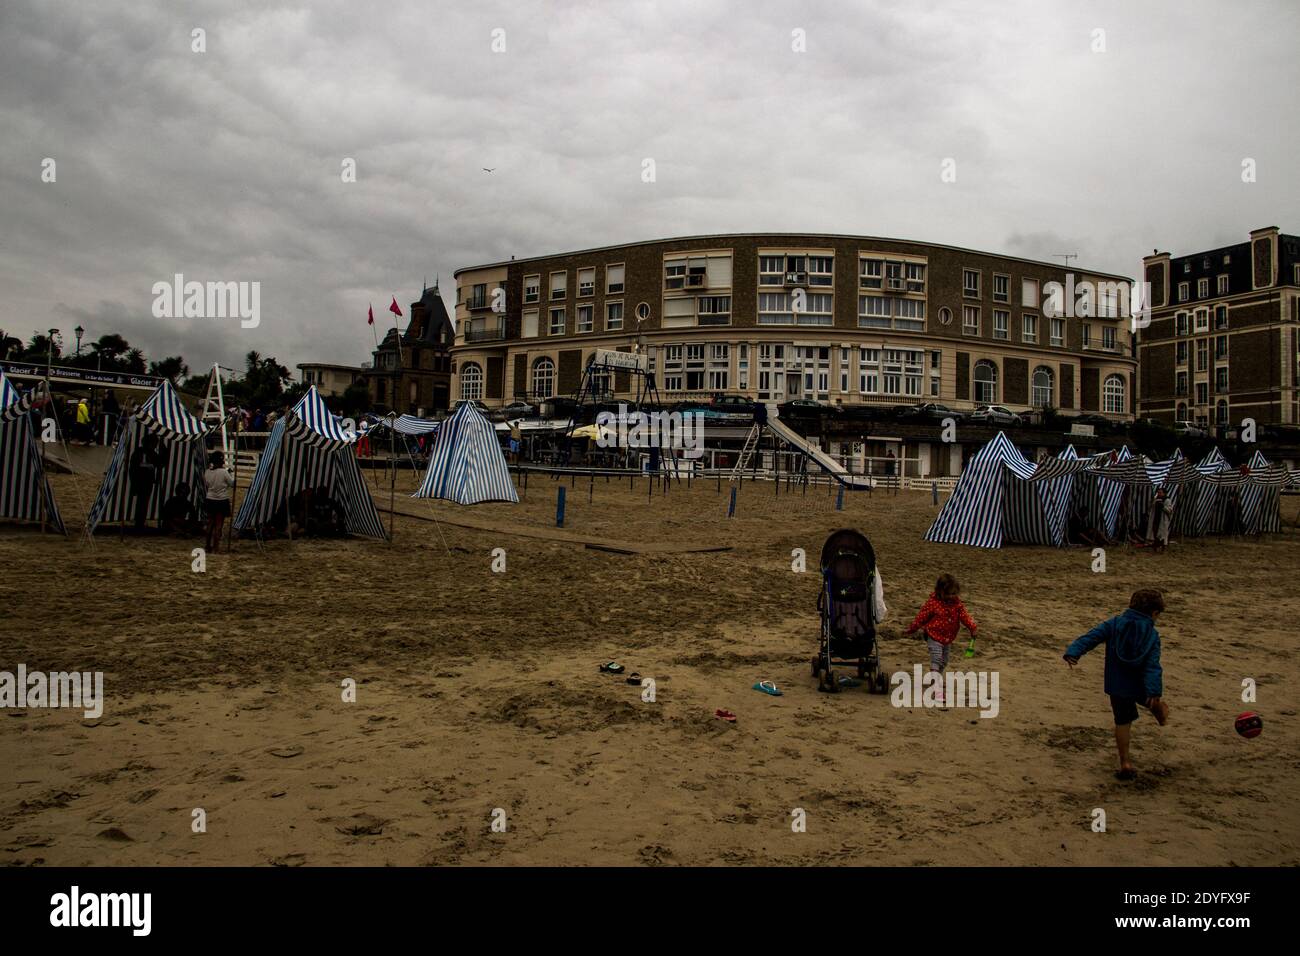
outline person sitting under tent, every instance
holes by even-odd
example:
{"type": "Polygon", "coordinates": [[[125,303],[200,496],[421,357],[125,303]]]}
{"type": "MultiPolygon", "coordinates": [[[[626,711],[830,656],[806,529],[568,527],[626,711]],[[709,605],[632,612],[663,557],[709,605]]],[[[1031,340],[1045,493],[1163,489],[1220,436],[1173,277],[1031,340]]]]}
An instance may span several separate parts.
{"type": "Polygon", "coordinates": [[[1103,547],[1113,543],[1100,529],[1093,527],[1085,508],[1081,505],[1076,507],[1068,520],[1067,527],[1067,544],[1096,547],[1103,547]]]}
{"type": "Polygon", "coordinates": [[[134,528],[137,533],[144,532],[149,502],[152,497],[158,474],[164,463],[157,449],[158,439],[154,433],[147,432],[143,437],[140,445],[131,456],[129,465],[130,493],[134,503],[134,528]]]}
{"type": "Polygon", "coordinates": [[[327,486],[321,485],[311,493],[307,518],[307,534],[326,537],[343,537],[346,533],[346,519],[342,507],[330,494],[327,486]]]}
{"type": "Polygon", "coordinates": [[[179,482],[175,487],[173,493],[162,506],[159,525],[164,534],[186,537],[194,536],[198,533],[199,525],[191,499],[191,489],[187,483],[179,482]]]}
{"type": "Polygon", "coordinates": [[[1155,500],[1149,510],[1147,523],[1146,544],[1154,546],[1155,551],[1162,551],[1167,547],[1174,509],[1173,503],[1168,500],[1166,489],[1160,488],[1156,494],[1155,500]]]}

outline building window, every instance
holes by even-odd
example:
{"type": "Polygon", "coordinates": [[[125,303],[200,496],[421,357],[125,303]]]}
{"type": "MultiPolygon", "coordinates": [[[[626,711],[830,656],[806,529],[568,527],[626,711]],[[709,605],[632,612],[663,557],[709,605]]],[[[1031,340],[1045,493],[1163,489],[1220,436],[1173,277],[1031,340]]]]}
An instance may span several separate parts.
{"type": "Polygon", "coordinates": [[[578,293],[579,297],[589,297],[594,295],[595,281],[595,267],[583,268],[578,270],[578,293]]]}
{"type": "Polygon", "coordinates": [[[1123,378],[1117,374],[1113,374],[1106,377],[1103,387],[1103,411],[1112,414],[1124,414],[1126,410],[1126,386],[1123,378]]]}
{"type": "Polygon", "coordinates": [[[1188,334],[1189,327],[1188,320],[1188,314],[1185,312],[1177,312],[1175,319],[1175,333],[1180,336],[1188,334]]]}
{"type": "Polygon", "coordinates": [[[1197,287],[1197,294],[1198,298],[1206,298],[1209,294],[1209,282],[1208,278],[1202,278],[1198,280],[1197,287]]]}
{"type": "Polygon", "coordinates": [[[461,390],[461,400],[481,400],[483,392],[483,370],[477,363],[470,362],[462,365],[460,370],[461,390]]]}
{"type": "Polygon", "coordinates": [[[1186,341],[1180,341],[1176,343],[1176,364],[1182,365],[1186,364],[1188,355],[1186,341]]]}
{"type": "Polygon", "coordinates": [[[1196,371],[1203,372],[1208,370],[1208,357],[1209,351],[1207,339],[1201,339],[1196,341],[1196,371]]]}
{"type": "Polygon", "coordinates": [[[817,256],[809,256],[807,261],[808,277],[808,283],[812,286],[833,286],[833,256],[817,256]]]}
{"type": "Polygon", "coordinates": [[[896,329],[915,331],[924,331],[925,305],[924,300],[899,298],[895,302],[896,319],[894,324],[896,329]]]}
{"type": "Polygon", "coordinates": [[[926,272],[927,267],[924,263],[908,262],[905,266],[905,276],[907,291],[911,293],[923,294],[925,292],[926,272]]]}
{"type": "Polygon", "coordinates": [[[625,264],[606,265],[606,294],[620,294],[624,291],[625,273],[625,264]]]}
{"type": "Polygon", "coordinates": [[[524,281],[523,286],[525,303],[535,303],[539,301],[540,297],[540,275],[530,275],[524,277],[524,281]]]}
{"type": "Polygon", "coordinates": [[[1197,333],[1208,331],[1210,326],[1209,313],[1208,309],[1198,309],[1194,314],[1194,331],[1197,333]]]}
{"type": "Polygon", "coordinates": [[[1032,405],[1041,408],[1049,407],[1053,404],[1054,378],[1051,368],[1040,366],[1034,370],[1032,381],[1032,405]]]}
{"type": "Polygon", "coordinates": [[[998,402],[997,389],[997,369],[992,361],[982,360],[976,363],[974,370],[975,402],[983,404],[992,404],[998,402]]]}
{"type": "Polygon", "coordinates": [[[785,263],[785,256],[759,256],[760,267],[759,285],[780,287],[784,285],[785,263]]]}
{"type": "Polygon", "coordinates": [[[1022,305],[1033,308],[1037,308],[1039,304],[1039,284],[1037,280],[1027,278],[1022,280],[1022,305]]]}
{"type": "Polygon", "coordinates": [[[974,298],[978,298],[980,294],[980,274],[979,270],[963,269],[963,296],[974,298]]]}
{"type": "Polygon", "coordinates": [[[980,331],[980,309],[976,306],[963,306],[963,333],[969,335],[979,335],[980,331]]]}
{"type": "Polygon", "coordinates": [[[883,259],[861,259],[860,264],[860,284],[862,288],[873,289],[883,289],[883,259]]]}
{"type": "Polygon", "coordinates": [[[1217,329],[1226,329],[1228,326],[1228,310],[1227,306],[1220,305],[1215,308],[1215,313],[1214,327],[1217,329]]]}
{"type": "Polygon", "coordinates": [[[606,304],[606,331],[621,330],[623,326],[623,316],[624,304],[621,302],[611,302],[606,304]]]}
{"type": "Polygon", "coordinates": [[[523,313],[521,335],[525,338],[533,338],[538,336],[538,324],[539,314],[537,310],[530,310],[523,313]]]}
{"type": "Polygon", "coordinates": [[[1113,326],[1103,326],[1102,331],[1102,348],[1107,351],[1117,351],[1117,329],[1113,326]]]}
{"type": "Polygon", "coordinates": [[[1001,310],[995,309],[993,312],[993,338],[1001,340],[1009,340],[1009,320],[1010,312],[1007,310],[1001,310]]]}
{"type": "Polygon", "coordinates": [[[1216,336],[1215,343],[1215,356],[1216,360],[1221,360],[1227,357],[1228,353],[1228,336],[1224,335],[1216,336]]]}
{"type": "Polygon", "coordinates": [[[1187,404],[1183,402],[1179,402],[1176,407],[1176,421],[1186,421],[1188,416],[1188,408],[1187,404]]]}
{"type": "Polygon", "coordinates": [[[532,380],[531,387],[532,397],[539,400],[553,397],[554,391],[555,366],[553,360],[548,357],[542,357],[535,361],[532,371],[532,380]]]}
{"type": "Polygon", "coordinates": [[[549,317],[549,334],[553,336],[565,334],[566,328],[566,317],[565,310],[561,308],[559,309],[551,309],[549,317]]]}
{"type": "Polygon", "coordinates": [[[576,311],[577,323],[576,332],[581,333],[593,331],[593,320],[594,310],[593,305],[579,305],[576,311]]]}
{"type": "Polygon", "coordinates": [[[729,325],[731,320],[731,296],[703,296],[698,299],[698,316],[697,321],[699,325],[729,325]]]}
{"type": "Polygon", "coordinates": [[[1091,347],[1091,324],[1087,323],[1081,323],[1081,347],[1086,350],[1091,347]]]}
{"type": "Polygon", "coordinates": [[[1038,316],[1031,314],[1025,312],[1022,316],[1022,340],[1027,343],[1036,343],[1038,340],[1038,316]]]}
{"type": "Polygon", "coordinates": [[[876,327],[887,328],[891,327],[891,301],[888,297],[873,295],[860,295],[859,300],[859,327],[876,327]]]}
{"type": "Polygon", "coordinates": [[[1229,425],[1229,417],[1228,404],[1226,400],[1221,399],[1216,402],[1216,422],[1221,427],[1225,427],[1229,425]]]}
{"type": "MultiPolygon", "coordinates": [[[[1057,347],[1063,347],[1065,343],[1065,320],[1060,318],[1052,318],[1050,321],[1050,345],[1057,347]]],[[[1108,331],[1114,332],[1114,328],[1108,331]]]]}
{"type": "Polygon", "coordinates": [[[1188,373],[1185,371],[1177,371],[1175,378],[1175,397],[1185,397],[1188,393],[1188,373]]]}
{"type": "Polygon", "coordinates": [[[1215,391],[1218,393],[1225,393],[1229,390],[1228,375],[1228,369],[1225,365],[1215,369],[1215,391]]]}
{"type": "Polygon", "coordinates": [[[1225,274],[1217,276],[1217,286],[1216,295],[1227,295],[1229,291],[1229,276],[1225,274]]]}
{"type": "Polygon", "coordinates": [[[992,296],[994,301],[1001,302],[1009,302],[1009,289],[1010,277],[1007,275],[994,274],[993,279],[993,291],[992,296]]]}
{"type": "Polygon", "coordinates": [[[550,297],[552,300],[565,298],[567,291],[567,272],[557,272],[550,275],[550,297]]]}
{"type": "Polygon", "coordinates": [[[1180,282],[1178,285],[1178,301],[1183,302],[1187,301],[1189,296],[1189,282],[1180,282]]]}
{"type": "Polygon", "coordinates": [[[1196,382],[1196,397],[1195,401],[1197,406],[1204,406],[1208,404],[1209,400],[1208,382],[1196,382]]]}

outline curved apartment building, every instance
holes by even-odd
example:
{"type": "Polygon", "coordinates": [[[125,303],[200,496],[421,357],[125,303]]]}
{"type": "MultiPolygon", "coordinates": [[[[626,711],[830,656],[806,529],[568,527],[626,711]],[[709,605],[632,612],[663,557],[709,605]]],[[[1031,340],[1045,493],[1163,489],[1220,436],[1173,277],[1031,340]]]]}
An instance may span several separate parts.
{"type": "MultiPolygon", "coordinates": [[[[646,352],[665,401],[696,399],[719,393],[766,401],[809,399],[835,404],[940,402],[960,411],[988,401],[1022,411],[1048,406],[1072,413],[1097,413],[1120,420],[1133,417],[1136,364],[1127,312],[1127,278],[937,244],[858,236],[767,233],[703,236],[645,241],[458,269],[452,397],[481,400],[491,407],[577,393],[584,368],[596,348],[646,352]]],[[[616,399],[635,393],[627,374],[615,373],[598,384],[616,399]]]]}

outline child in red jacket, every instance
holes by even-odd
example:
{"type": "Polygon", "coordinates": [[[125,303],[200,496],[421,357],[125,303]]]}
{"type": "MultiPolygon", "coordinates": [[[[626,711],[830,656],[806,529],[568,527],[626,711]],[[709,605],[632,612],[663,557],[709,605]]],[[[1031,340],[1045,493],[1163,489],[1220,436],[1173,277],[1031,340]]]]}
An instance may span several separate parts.
{"type": "Polygon", "coordinates": [[[924,628],[930,653],[931,671],[940,674],[937,699],[943,702],[943,690],[942,677],[948,662],[950,647],[964,624],[974,638],[978,626],[971,618],[959,596],[961,590],[954,576],[944,573],[937,579],[934,591],[922,607],[914,620],[907,630],[909,634],[924,628]]]}

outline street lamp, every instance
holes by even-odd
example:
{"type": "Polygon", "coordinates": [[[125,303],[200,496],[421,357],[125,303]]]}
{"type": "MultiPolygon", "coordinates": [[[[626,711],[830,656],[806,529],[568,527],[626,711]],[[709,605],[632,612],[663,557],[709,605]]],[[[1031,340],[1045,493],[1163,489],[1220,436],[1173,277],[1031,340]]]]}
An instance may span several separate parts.
{"type": "Polygon", "coordinates": [[[75,356],[79,358],[82,340],[85,330],[80,324],[74,330],[76,338],[76,343],[75,356]]]}
{"type": "Polygon", "coordinates": [[[53,349],[55,345],[55,340],[59,333],[58,328],[52,328],[47,331],[47,380],[52,366],[52,361],[53,349]]]}

